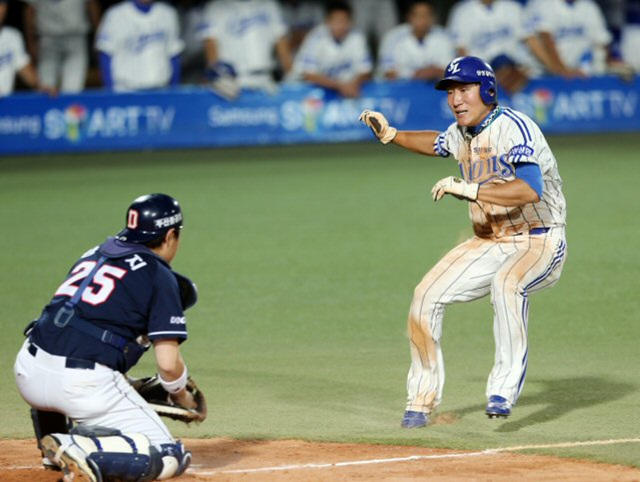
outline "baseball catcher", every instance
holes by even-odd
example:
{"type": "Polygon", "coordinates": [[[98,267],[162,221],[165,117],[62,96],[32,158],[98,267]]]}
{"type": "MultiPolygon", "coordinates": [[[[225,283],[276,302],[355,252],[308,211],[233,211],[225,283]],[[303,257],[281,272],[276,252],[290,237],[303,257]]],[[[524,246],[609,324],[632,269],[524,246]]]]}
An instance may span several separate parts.
{"type": "Polygon", "coordinates": [[[111,480],[142,481],[161,480],[181,475],[188,467],[192,457],[180,441],[173,438],[159,415],[187,422],[200,422],[206,418],[206,403],[202,393],[191,379],[180,351],[180,345],[187,337],[185,311],[197,302],[195,284],[169,267],[179,249],[183,215],[178,201],[164,194],[151,194],[135,199],[126,212],[126,227],[114,236],[83,254],[73,266],[38,319],[26,329],[27,339],[17,357],[14,370],[19,391],[32,408],[32,418],[45,465],[63,471],[63,481],[101,482],[111,480]],[[137,380],[128,379],[125,375],[152,345],[158,375],[137,380]]]}

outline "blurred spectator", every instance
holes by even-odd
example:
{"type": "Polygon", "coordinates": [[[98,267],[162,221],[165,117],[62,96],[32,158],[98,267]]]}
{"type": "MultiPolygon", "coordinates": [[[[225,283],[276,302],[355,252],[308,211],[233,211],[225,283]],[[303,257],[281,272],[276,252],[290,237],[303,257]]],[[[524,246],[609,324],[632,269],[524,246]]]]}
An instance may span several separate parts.
{"type": "Polygon", "coordinates": [[[16,73],[28,87],[35,89],[39,89],[39,85],[36,71],[30,61],[30,58],[26,51],[22,36],[19,31],[11,27],[3,25],[7,13],[8,7],[6,0],[0,0],[0,97],[8,95],[12,93],[14,89],[16,73]]]}
{"type": "Polygon", "coordinates": [[[393,0],[349,0],[353,10],[353,17],[356,29],[364,33],[367,39],[369,45],[375,52],[380,44],[382,38],[388,31],[397,26],[399,22],[396,2],[393,0]]]}
{"type": "Polygon", "coordinates": [[[323,20],[323,9],[319,2],[312,0],[282,0],[282,7],[285,21],[288,27],[291,49],[293,53],[297,52],[307,34],[323,20]]]}
{"type": "Polygon", "coordinates": [[[257,89],[269,92],[275,90],[274,73],[275,66],[273,55],[275,49],[282,76],[291,70],[292,58],[286,26],[279,4],[272,0],[214,0],[207,5],[200,35],[204,42],[205,57],[208,66],[209,76],[213,81],[214,88],[218,87],[220,92],[227,97],[232,98],[236,96],[239,88],[257,89]]]}
{"type": "Polygon", "coordinates": [[[312,30],[306,38],[296,56],[293,71],[294,78],[300,78],[308,82],[327,88],[336,90],[345,97],[356,97],[360,95],[360,87],[363,82],[371,77],[372,63],[366,40],[362,33],[353,29],[352,10],[348,3],[341,1],[332,1],[327,4],[325,11],[325,22],[312,30]]]}
{"type": "Polygon", "coordinates": [[[385,34],[381,43],[379,58],[380,70],[386,79],[415,79],[432,80],[441,78],[445,67],[455,55],[452,43],[443,28],[437,25],[432,4],[425,0],[417,0],[410,5],[407,15],[407,23],[399,25],[385,34]]]}
{"type": "Polygon", "coordinates": [[[492,65],[500,86],[510,93],[520,90],[527,84],[533,62],[532,58],[528,53],[524,42],[536,42],[528,40],[532,35],[524,29],[523,5],[514,0],[467,0],[456,5],[450,15],[448,25],[458,56],[471,55],[485,59],[492,65]]]}
{"type": "Polygon", "coordinates": [[[101,10],[98,0],[25,0],[27,4],[24,10],[25,33],[28,50],[38,67],[38,76],[41,84],[58,89],[62,92],[73,93],[84,90],[89,62],[89,41],[87,36],[91,26],[94,30],[99,24],[101,10]]]}
{"type": "Polygon", "coordinates": [[[609,56],[608,48],[613,39],[611,33],[607,30],[604,17],[598,6],[591,0],[531,0],[525,10],[528,24],[541,42],[542,48],[537,57],[542,61],[548,72],[567,77],[582,77],[586,75],[600,75],[605,73],[609,62],[615,62],[609,56]]]}
{"type": "Polygon", "coordinates": [[[203,21],[205,0],[177,0],[176,7],[179,16],[181,37],[184,43],[184,49],[181,56],[181,73],[182,83],[191,83],[196,84],[201,83],[204,79],[204,73],[206,65],[204,54],[203,42],[201,41],[199,30],[203,21]]]}
{"type": "Polygon", "coordinates": [[[169,85],[178,85],[180,78],[180,54],[183,49],[183,43],[179,36],[178,18],[174,8],[165,3],[156,3],[152,0],[131,0],[114,5],[107,10],[99,27],[96,39],[96,48],[99,52],[102,78],[105,88],[117,91],[126,91],[159,88],[169,85]]]}
{"type": "Polygon", "coordinates": [[[627,0],[625,20],[621,35],[621,53],[623,61],[632,67],[636,73],[640,74],[640,0],[627,0]]]}

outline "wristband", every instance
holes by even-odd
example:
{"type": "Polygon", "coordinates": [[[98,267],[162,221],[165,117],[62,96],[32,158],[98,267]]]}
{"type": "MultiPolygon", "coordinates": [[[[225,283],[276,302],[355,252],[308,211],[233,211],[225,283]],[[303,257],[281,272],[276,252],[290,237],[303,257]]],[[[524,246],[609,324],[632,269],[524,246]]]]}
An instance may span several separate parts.
{"type": "Polygon", "coordinates": [[[158,373],[158,378],[162,386],[165,390],[171,394],[177,393],[185,388],[187,384],[187,379],[188,377],[187,368],[185,364],[183,374],[178,379],[171,381],[165,381],[158,373]]]}

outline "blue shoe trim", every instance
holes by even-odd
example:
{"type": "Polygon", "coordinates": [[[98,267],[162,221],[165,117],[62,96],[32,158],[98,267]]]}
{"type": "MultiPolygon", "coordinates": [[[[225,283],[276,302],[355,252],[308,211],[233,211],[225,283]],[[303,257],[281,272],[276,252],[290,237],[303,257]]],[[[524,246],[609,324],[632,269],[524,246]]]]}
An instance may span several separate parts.
{"type": "Polygon", "coordinates": [[[405,411],[402,421],[401,426],[404,428],[417,428],[426,427],[428,423],[428,415],[422,412],[412,411],[405,411]]]}
{"type": "Polygon", "coordinates": [[[495,395],[490,396],[487,404],[485,413],[491,417],[495,416],[506,417],[511,414],[511,404],[505,398],[495,395]]]}

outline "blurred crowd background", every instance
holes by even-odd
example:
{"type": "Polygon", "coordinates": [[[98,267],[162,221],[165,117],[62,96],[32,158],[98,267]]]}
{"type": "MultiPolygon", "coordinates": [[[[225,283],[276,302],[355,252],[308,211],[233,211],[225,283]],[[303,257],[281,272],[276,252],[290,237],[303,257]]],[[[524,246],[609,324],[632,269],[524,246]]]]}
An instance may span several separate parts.
{"type": "Polygon", "coordinates": [[[53,94],[78,92],[88,88],[127,91],[163,88],[184,84],[206,84],[231,101],[245,88],[274,92],[282,82],[305,82],[335,90],[345,97],[358,97],[362,83],[372,79],[438,79],[450,60],[460,55],[479,55],[493,66],[502,88],[511,93],[523,88],[531,78],[550,75],[572,78],[613,74],[629,78],[640,71],[640,0],[462,0],[458,1],[364,0],[325,1],[309,0],[174,0],[167,2],[148,0],[0,0],[0,96],[31,89],[53,94]]]}

